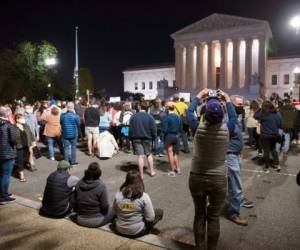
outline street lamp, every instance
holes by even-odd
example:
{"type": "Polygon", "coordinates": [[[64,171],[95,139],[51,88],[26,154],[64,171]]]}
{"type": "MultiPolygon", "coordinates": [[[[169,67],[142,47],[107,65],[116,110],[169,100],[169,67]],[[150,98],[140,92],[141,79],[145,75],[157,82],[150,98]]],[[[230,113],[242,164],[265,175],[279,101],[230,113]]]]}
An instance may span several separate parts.
{"type": "Polygon", "coordinates": [[[52,57],[48,57],[50,58],[46,58],[45,61],[45,65],[49,67],[54,66],[57,62],[56,58],[52,57]]]}
{"type": "Polygon", "coordinates": [[[297,36],[298,35],[300,30],[300,16],[295,16],[291,19],[290,24],[296,31],[297,36]]]}

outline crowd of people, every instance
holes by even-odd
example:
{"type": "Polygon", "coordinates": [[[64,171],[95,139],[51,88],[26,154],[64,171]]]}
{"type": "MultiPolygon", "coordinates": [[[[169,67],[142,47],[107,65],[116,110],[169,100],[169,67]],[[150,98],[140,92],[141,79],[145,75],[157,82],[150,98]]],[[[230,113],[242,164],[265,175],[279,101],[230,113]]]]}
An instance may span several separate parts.
{"type": "Polygon", "coordinates": [[[39,141],[47,145],[49,160],[59,160],[57,170],[48,177],[42,203],[41,214],[53,217],[62,217],[72,212],[76,213],[76,222],[80,225],[88,227],[98,227],[111,222],[113,230],[118,234],[129,237],[138,237],[149,232],[158,221],[162,219],[163,213],[161,209],[154,209],[150,197],[145,191],[143,183],[145,160],[151,177],[156,175],[153,156],[164,157],[166,152],[170,165],[168,176],[173,177],[181,173],[179,157],[180,152],[190,154],[189,139],[194,138],[194,144],[189,181],[189,186],[195,207],[194,230],[196,246],[202,248],[207,235],[207,249],[216,249],[220,232],[219,217],[228,196],[228,219],[239,225],[248,225],[247,221],[240,216],[240,207],[253,208],[253,203],[243,196],[241,177],[241,155],[244,144],[244,134],[248,135],[247,148],[258,151],[256,159],[263,165],[263,172],[268,173],[273,169],[280,172],[279,159],[281,155],[286,158],[289,152],[291,143],[299,144],[300,116],[300,107],[296,105],[288,98],[283,99],[273,96],[268,100],[259,99],[248,101],[239,95],[230,96],[222,91],[204,89],[188,104],[177,96],[167,101],[156,99],[151,102],[141,101],[137,102],[109,103],[104,100],[94,100],[87,105],[81,101],[67,102],[53,100],[38,102],[33,105],[18,103],[14,105],[5,105],[0,107],[0,202],[4,204],[14,200],[9,190],[10,177],[13,171],[21,182],[26,182],[24,168],[33,171],[37,170],[34,160],[34,152],[39,141]],[[129,171],[115,198],[113,205],[109,205],[106,186],[101,180],[101,169],[97,162],[91,163],[86,170],[84,176],[81,180],[69,173],[70,168],[77,165],[77,141],[87,142],[87,155],[104,159],[110,159],[121,150],[128,154],[137,155],[138,171],[129,171]]]}

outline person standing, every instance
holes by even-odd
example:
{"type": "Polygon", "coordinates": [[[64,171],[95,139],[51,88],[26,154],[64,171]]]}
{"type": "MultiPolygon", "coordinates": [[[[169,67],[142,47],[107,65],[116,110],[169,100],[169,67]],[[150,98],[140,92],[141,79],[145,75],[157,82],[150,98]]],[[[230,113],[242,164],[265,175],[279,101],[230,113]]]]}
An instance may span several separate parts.
{"type": "Polygon", "coordinates": [[[90,156],[94,156],[94,151],[97,147],[97,143],[99,135],[99,128],[98,128],[100,120],[100,114],[98,109],[98,105],[93,101],[92,100],[91,106],[86,109],[84,113],[85,131],[88,141],[88,155],[90,156]]]}
{"type": "Polygon", "coordinates": [[[78,130],[80,126],[80,120],[79,116],[75,114],[74,106],[74,102],[69,102],[67,105],[67,112],[62,114],[60,118],[60,120],[62,131],[62,139],[64,150],[64,159],[65,161],[69,161],[72,165],[78,165],[77,158],[77,146],[78,130]],[[71,157],[69,153],[71,147],[71,157]]]}
{"type": "Polygon", "coordinates": [[[1,106],[0,109],[0,203],[5,204],[11,202],[15,200],[9,192],[10,177],[12,173],[15,160],[16,156],[15,143],[16,145],[16,132],[14,127],[8,120],[9,112],[8,108],[1,106]]]}
{"type": "Polygon", "coordinates": [[[276,143],[278,140],[279,134],[279,130],[281,127],[281,116],[276,110],[273,104],[269,101],[264,101],[261,108],[255,112],[254,117],[256,120],[260,121],[261,125],[260,137],[263,150],[264,164],[265,164],[264,171],[269,174],[269,167],[274,167],[278,171],[280,171],[279,160],[278,155],[276,151],[276,143]],[[272,153],[273,158],[273,162],[270,161],[270,153],[272,153]]]}
{"type": "Polygon", "coordinates": [[[31,171],[33,171],[37,170],[34,165],[30,162],[29,149],[35,143],[35,139],[29,127],[26,123],[23,115],[21,114],[17,114],[15,115],[16,137],[16,144],[17,154],[16,163],[18,175],[20,182],[25,182],[27,181],[24,174],[24,167],[28,165],[30,167],[26,167],[31,171]]]}
{"type": "MultiPolygon", "coordinates": [[[[284,102],[283,106],[279,108],[279,112],[281,116],[282,120],[282,127],[280,131],[280,134],[282,134],[283,140],[283,152],[284,156],[287,156],[290,146],[291,138],[294,126],[297,116],[297,112],[296,110],[291,103],[290,99],[285,99],[284,102]]],[[[279,156],[281,147],[281,143],[277,143],[276,148],[277,153],[279,156]]]]}
{"type": "Polygon", "coordinates": [[[157,131],[155,121],[151,115],[146,112],[147,106],[146,102],[141,102],[139,106],[139,111],[131,117],[129,124],[130,127],[129,132],[129,136],[133,144],[134,154],[138,156],[139,173],[143,180],[144,157],[148,158],[147,159],[148,165],[150,169],[150,174],[152,178],[156,173],[154,170],[153,162],[152,149],[152,141],[157,137],[157,131]]]}
{"type": "Polygon", "coordinates": [[[43,113],[41,117],[41,120],[45,121],[44,135],[46,136],[47,140],[49,155],[50,160],[55,160],[55,150],[54,152],[55,143],[57,143],[59,147],[60,151],[60,152],[63,156],[63,147],[61,139],[61,132],[60,117],[60,113],[57,107],[53,106],[50,114],[43,113]]]}
{"type": "Polygon", "coordinates": [[[163,117],[162,126],[162,137],[164,138],[165,146],[167,151],[169,162],[171,167],[171,171],[167,175],[171,177],[176,177],[176,173],[180,174],[181,172],[179,166],[179,161],[178,156],[180,149],[180,143],[179,139],[180,135],[183,131],[182,124],[182,122],[179,116],[175,114],[175,104],[172,102],[168,102],[166,106],[168,110],[167,114],[163,117]]]}
{"type": "MultiPolygon", "coordinates": [[[[224,109],[219,99],[207,99],[205,112],[204,121],[199,123],[194,114],[198,106],[201,105],[201,100],[205,98],[209,93],[209,89],[203,89],[192,102],[188,109],[187,116],[189,124],[192,130],[196,132],[194,139],[194,152],[192,160],[192,165],[189,180],[189,187],[193,200],[195,209],[194,224],[194,235],[196,244],[196,248],[200,249],[204,248],[206,235],[207,235],[207,249],[212,250],[216,249],[220,233],[220,222],[219,217],[225,201],[227,192],[227,183],[226,168],[224,163],[229,141],[229,132],[226,124],[223,120],[224,116],[224,109]]],[[[227,94],[223,93],[221,97],[225,99],[227,109],[231,104],[227,94]]]]}

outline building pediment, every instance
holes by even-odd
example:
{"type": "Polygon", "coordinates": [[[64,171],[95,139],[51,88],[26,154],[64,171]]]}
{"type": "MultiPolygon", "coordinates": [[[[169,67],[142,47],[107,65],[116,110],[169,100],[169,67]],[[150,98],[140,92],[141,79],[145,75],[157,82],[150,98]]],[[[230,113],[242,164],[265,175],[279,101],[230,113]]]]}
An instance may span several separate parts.
{"type": "Polygon", "coordinates": [[[209,36],[209,34],[214,33],[214,34],[218,33],[222,34],[223,33],[229,32],[233,34],[236,32],[240,34],[247,30],[249,31],[253,30],[260,31],[264,31],[268,37],[272,36],[270,27],[267,21],[249,18],[235,16],[215,13],[205,18],[182,29],[172,34],[171,37],[175,40],[182,40],[185,38],[192,38],[196,36],[209,36]]]}

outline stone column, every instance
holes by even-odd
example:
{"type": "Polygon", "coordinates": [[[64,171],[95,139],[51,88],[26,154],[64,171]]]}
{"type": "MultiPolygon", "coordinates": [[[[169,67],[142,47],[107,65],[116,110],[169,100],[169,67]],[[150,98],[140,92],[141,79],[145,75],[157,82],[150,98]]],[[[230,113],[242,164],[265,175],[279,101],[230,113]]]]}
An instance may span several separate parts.
{"type": "Polygon", "coordinates": [[[176,83],[176,87],[181,88],[182,84],[182,75],[183,57],[183,50],[182,46],[178,45],[175,48],[175,75],[176,73],[175,79],[176,83]]]}
{"type": "Polygon", "coordinates": [[[204,85],[204,52],[203,54],[204,47],[204,43],[203,45],[202,43],[197,45],[197,51],[196,68],[196,84],[194,87],[194,89],[198,87],[201,91],[203,89],[204,85]]]}
{"type": "Polygon", "coordinates": [[[258,66],[260,86],[260,95],[262,98],[266,97],[266,71],[266,62],[267,58],[266,51],[266,39],[265,37],[261,37],[260,39],[259,37],[259,59],[258,66]]]}
{"type": "Polygon", "coordinates": [[[233,58],[232,75],[232,87],[238,88],[240,85],[240,39],[235,39],[231,42],[233,42],[233,58]]]}
{"type": "Polygon", "coordinates": [[[220,88],[222,89],[227,88],[228,84],[227,83],[227,65],[228,61],[227,52],[227,47],[228,43],[227,40],[221,40],[220,42],[221,54],[220,71],[220,88]]]}
{"type": "Polygon", "coordinates": [[[193,46],[192,44],[187,46],[186,57],[186,81],[185,88],[190,89],[192,89],[191,88],[193,84],[194,76],[193,78],[194,73],[194,69],[193,56],[194,44],[193,46]]]}
{"type": "Polygon", "coordinates": [[[183,47],[182,50],[182,56],[181,73],[181,89],[185,89],[186,87],[186,67],[187,51],[187,47],[183,47]]]}
{"type": "Polygon", "coordinates": [[[251,38],[245,40],[246,47],[245,62],[245,88],[246,88],[250,85],[251,81],[252,67],[252,47],[253,39],[251,38]]]}
{"type": "Polygon", "coordinates": [[[207,87],[213,89],[215,88],[216,84],[216,77],[215,60],[215,47],[213,42],[212,41],[208,43],[208,57],[207,74],[207,87]]]}

